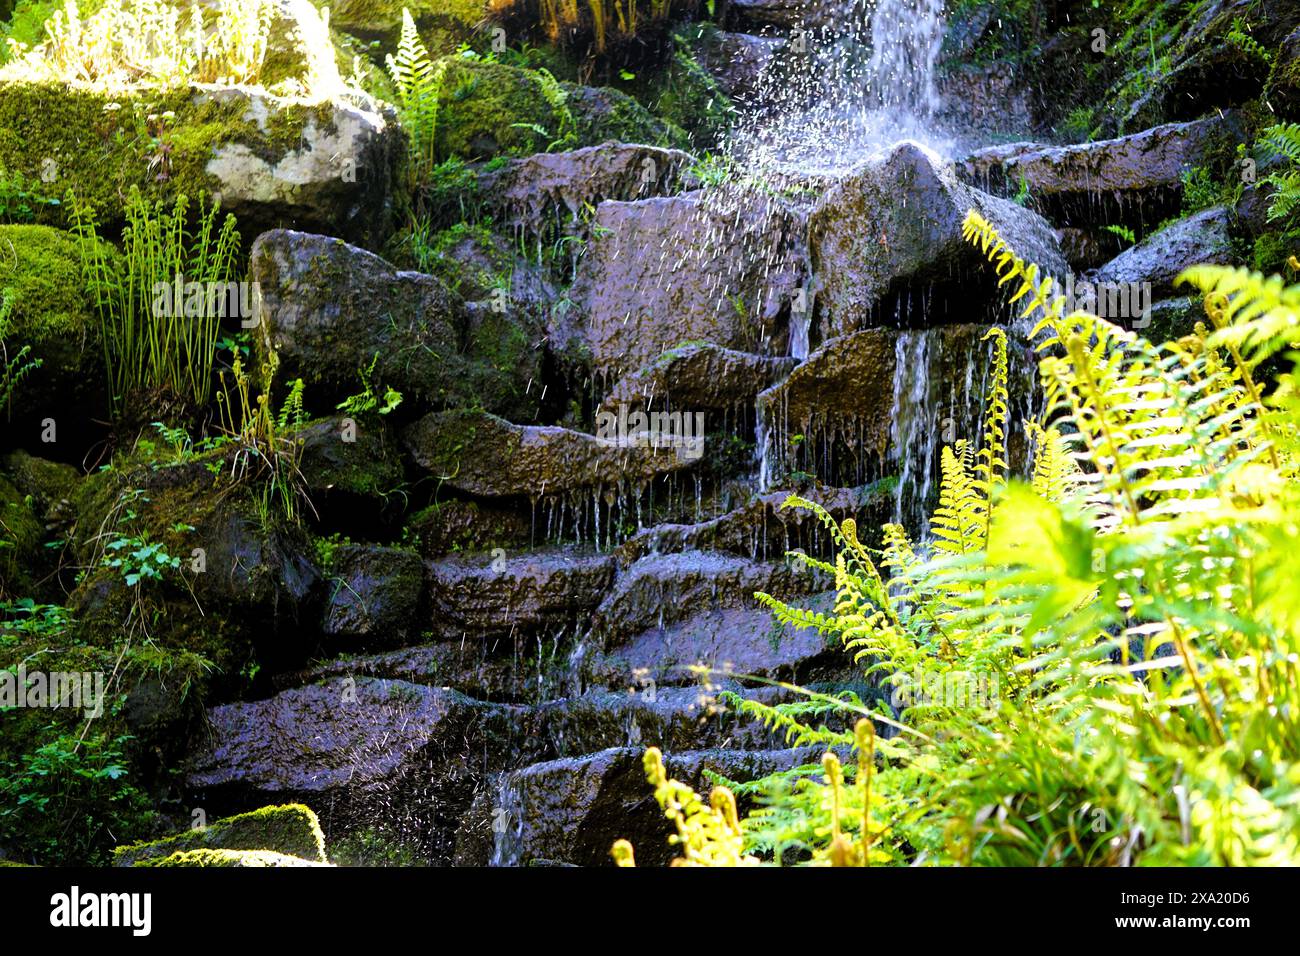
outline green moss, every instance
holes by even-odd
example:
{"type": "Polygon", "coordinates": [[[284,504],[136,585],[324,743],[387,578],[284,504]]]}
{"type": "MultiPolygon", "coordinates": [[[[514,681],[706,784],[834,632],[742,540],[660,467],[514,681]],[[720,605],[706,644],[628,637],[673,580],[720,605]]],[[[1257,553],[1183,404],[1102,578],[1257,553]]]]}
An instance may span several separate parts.
{"type": "Polygon", "coordinates": [[[735,107],[708,71],[698,62],[694,50],[704,39],[704,29],[699,26],[691,25],[677,29],[673,35],[674,50],[671,63],[661,78],[649,90],[643,98],[653,113],[686,132],[695,148],[705,148],[716,145],[734,120],[735,107]]]}
{"type": "Polygon", "coordinates": [[[28,575],[39,555],[43,529],[36,516],[30,496],[23,496],[8,479],[0,476],[0,597],[17,597],[27,594],[32,585],[28,575]]]}
{"type": "Polygon", "coordinates": [[[161,840],[118,847],[113,854],[116,866],[160,865],[177,865],[149,863],[181,852],[244,851],[270,851],[313,861],[326,862],[324,839],[318,819],[311,809],[300,804],[264,807],[254,811],[215,821],[207,826],[191,830],[161,840]]]}
{"type": "Polygon", "coordinates": [[[690,147],[690,138],[685,130],[674,123],[655,116],[634,98],[619,90],[609,87],[589,87],[565,84],[568,95],[567,104],[574,118],[575,134],[582,145],[594,145],[609,141],[654,145],[684,149],[690,147]]]}
{"type": "Polygon", "coordinates": [[[160,859],[151,859],[140,862],[138,866],[155,867],[274,867],[300,866],[309,861],[290,855],[264,850],[237,850],[200,849],[177,852],[160,859]]]}
{"type": "Polygon", "coordinates": [[[439,155],[447,157],[488,158],[499,154],[524,155],[545,150],[550,143],[561,138],[567,117],[540,73],[496,63],[455,56],[438,61],[444,69],[438,117],[437,146],[439,155]]]}

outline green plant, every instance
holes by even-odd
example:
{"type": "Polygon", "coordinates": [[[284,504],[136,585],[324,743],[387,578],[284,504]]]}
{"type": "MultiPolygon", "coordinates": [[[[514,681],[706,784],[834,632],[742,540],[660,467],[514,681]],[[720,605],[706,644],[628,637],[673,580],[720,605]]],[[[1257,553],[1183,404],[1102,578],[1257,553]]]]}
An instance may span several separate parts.
{"type": "Polygon", "coordinates": [[[112,737],[101,733],[81,735],[51,725],[46,732],[48,742],[23,755],[0,760],[0,844],[24,846],[41,865],[107,865],[115,843],[145,832],[157,818],[146,795],[130,781],[125,748],[132,738],[124,735],[112,737]]]}
{"type": "Polygon", "coordinates": [[[397,408],[403,400],[402,393],[390,387],[385,387],[382,399],[375,391],[371,383],[371,378],[378,360],[378,353],[375,353],[368,368],[358,370],[362,385],[362,391],[345,399],[337,405],[337,409],[351,416],[359,416],[373,411],[380,415],[387,415],[397,408]]]}
{"type": "Polygon", "coordinates": [[[1110,233],[1116,236],[1127,245],[1132,247],[1136,242],[1136,236],[1132,228],[1118,224],[1109,224],[1103,227],[1105,231],[1110,233]]]}
{"type": "Polygon", "coordinates": [[[42,360],[29,358],[31,350],[29,345],[22,345],[10,356],[7,340],[12,330],[12,302],[10,289],[0,288],[0,405],[4,406],[7,414],[11,409],[12,398],[20,381],[42,365],[42,360]]]}
{"type": "Polygon", "coordinates": [[[189,23],[182,25],[180,8],[164,0],[106,0],[84,20],[76,0],[69,0],[45,23],[45,40],[31,49],[10,39],[10,62],[0,72],[5,78],[60,81],[116,91],[140,84],[171,86],[193,83],[257,83],[265,57],[274,4],[269,0],[227,1],[219,4],[215,15],[205,16],[202,6],[190,7],[189,23]]]}
{"type": "Polygon", "coordinates": [[[10,173],[0,166],[0,222],[13,223],[30,223],[36,220],[38,210],[42,207],[56,207],[60,205],[60,199],[45,195],[35,183],[29,183],[20,171],[10,173]]]}
{"type": "Polygon", "coordinates": [[[1283,162],[1283,168],[1268,175],[1262,182],[1272,187],[1273,191],[1268,215],[1269,221],[1285,221],[1292,217],[1300,203],[1300,123],[1281,123],[1269,127],[1262,131],[1262,144],[1283,162]]]}
{"type": "Polygon", "coordinates": [[[1300,862],[1300,675],[1296,667],[1300,614],[1292,529],[1300,514],[1300,367],[1295,364],[1268,393],[1258,373],[1300,334],[1300,287],[1241,270],[1201,265],[1183,275],[1204,297],[1208,322],[1180,341],[1156,345],[1085,312],[1068,314],[1053,281],[1014,254],[989,223],[972,211],[964,235],[988,257],[1034,327],[1047,410],[1030,435],[1036,448],[1030,481],[1010,479],[1003,463],[1005,344],[995,333],[993,382],[980,446],[958,443],[946,450],[932,552],[918,551],[900,527],[886,526],[884,551],[874,557],[860,542],[853,521],[838,522],[807,501],[840,548],[835,565],[801,559],[836,576],[837,602],[830,615],[801,610],[759,594],[783,622],[838,635],[889,695],[867,707],[852,697],[804,692],[798,703],[772,706],[733,697],[734,705],[800,742],[855,755],[848,768],[832,758],[739,788],[761,804],[741,823],[747,852],[829,864],[1098,865],[1279,865],[1300,862]]]}
{"type": "Polygon", "coordinates": [[[181,195],[168,212],[161,202],[151,205],[133,185],[126,201],[121,260],[110,258],[109,247],[100,241],[94,212],[72,196],[70,206],[86,277],[100,314],[110,385],[119,412],[132,394],[164,391],[201,406],[207,403],[212,391],[212,372],[220,320],[227,311],[240,241],[234,216],[228,214],[218,227],[219,203],[207,205],[200,195],[195,228],[189,229],[189,200],[181,195]]]}
{"type": "Polygon", "coordinates": [[[413,184],[427,181],[437,164],[436,144],[439,102],[443,92],[443,82],[446,66],[445,62],[433,63],[408,9],[403,8],[401,29],[396,57],[390,54],[386,58],[387,68],[396,90],[399,116],[409,136],[409,174],[413,184]]]}

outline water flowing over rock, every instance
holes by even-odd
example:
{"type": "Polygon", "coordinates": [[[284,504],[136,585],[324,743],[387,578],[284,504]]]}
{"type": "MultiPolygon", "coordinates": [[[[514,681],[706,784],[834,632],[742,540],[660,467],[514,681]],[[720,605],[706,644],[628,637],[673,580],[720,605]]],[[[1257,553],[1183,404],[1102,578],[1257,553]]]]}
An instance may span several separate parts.
{"type": "Polygon", "coordinates": [[[616,411],[620,405],[632,408],[663,406],[684,409],[727,409],[739,406],[751,406],[756,395],[790,373],[798,363],[793,357],[775,358],[742,352],[706,343],[688,345],[666,352],[654,362],[619,380],[606,396],[602,406],[603,411],[616,411]]]}
{"type": "Polygon", "coordinates": [[[590,242],[571,292],[579,325],[554,329],[552,338],[584,342],[598,370],[612,373],[635,370],[657,359],[663,352],[689,342],[710,342],[726,348],[771,355],[785,354],[785,322],[801,280],[802,232],[797,219],[780,200],[755,192],[719,197],[696,193],[631,202],[603,202],[597,209],[590,242]]]}
{"type": "Polygon", "coordinates": [[[1101,197],[1119,197],[1130,201],[1159,199],[1161,193],[1181,190],[1182,176],[1194,166],[1203,165],[1233,124],[1232,116],[1222,119],[1217,117],[1191,122],[1166,124],[1121,138],[1064,146],[1047,146],[1031,143],[994,146],[978,151],[957,163],[958,174],[968,183],[1001,195],[1013,195],[1024,186],[1037,206],[1055,212],[1073,212],[1076,218],[1086,215],[1090,206],[1098,217],[1106,216],[1096,201],[1101,197]]]}
{"type": "Polygon", "coordinates": [[[434,276],[400,271],[376,255],[336,239],[276,229],[259,237],[252,250],[251,272],[261,294],[259,345],[278,354],[281,374],[287,381],[300,376],[317,401],[340,400],[361,390],[361,373],[374,364],[370,381],[398,389],[406,400],[425,406],[481,402],[487,409],[531,415],[537,404],[526,392],[528,380],[539,376],[540,355],[523,319],[507,312],[471,314],[457,296],[434,276]]]}
{"type": "MultiPolygon", "coordinates": [[[[678,852],[666,841],[673,827],[664,817],[646,783],[641,748],[613,748],[583,758],[566,758],[531,766],[502,780],[498,793],[478,801],[462,823],[457,842],[456,861],[463,865],[611,865],[610,849],[617,838],[632,839],[641,865],[664,865],[678,852]]],[[[748,780],[817,760],[821,754],[811,749],[753,752],[722,750],[697,751],[667,755],[666,768],[670,776],[707,791],[706,769],[735,780],[748,780]]]]}
{"type": "Polygon", "coordinates": [[[961,227],[968,210],[975,208],[996,225],[1006,242],[1049,274],[1062,275],[1066,269],[1050,226],[1041,217],[1010,202],[989,196],[959,182],[951,167],[917,144],[905,143],[856,167],[822,199],[810,220],[810,244],[817,281],[816,314],[827,339],[873,325],[880,305],[903,296],[899,308],[908,307],[908,290],[915,290],[918,301],[909,304],[923,315],[882,315],[883,324],[937,324],[944,320],[939,302],[927,308],[921,300],[926,292],[955,286],[950,295],[965,309],[969,308],[971,286],[988,277],[978,252],[963,241],[961,227]]]}

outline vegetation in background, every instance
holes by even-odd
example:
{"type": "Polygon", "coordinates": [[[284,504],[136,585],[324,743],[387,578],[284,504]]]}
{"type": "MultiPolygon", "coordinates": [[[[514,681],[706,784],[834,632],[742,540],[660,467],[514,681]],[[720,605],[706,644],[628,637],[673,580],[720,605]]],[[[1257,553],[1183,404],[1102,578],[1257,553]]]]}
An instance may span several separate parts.
{"type": "Polygon", "coordinates": [[[15,344],[14,351],[10,352],[9,338],[11,330],[11,314],[13,305],[10,290],[0,288],[0,405],[7,413],[10,409],[12,397],[20,381],[28,374],[40,366],[42,360],[30,358],[31,346],[24,344],[15,344]]]}

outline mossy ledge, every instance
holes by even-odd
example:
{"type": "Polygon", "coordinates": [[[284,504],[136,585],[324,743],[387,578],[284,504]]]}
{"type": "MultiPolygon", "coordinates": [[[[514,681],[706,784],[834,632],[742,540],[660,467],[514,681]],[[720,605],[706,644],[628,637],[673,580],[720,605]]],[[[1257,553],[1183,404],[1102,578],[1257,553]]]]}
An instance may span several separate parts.
{"type": "Polygon", "coordinates": [[[218,862],[232,851],[267,852],[322,863],[327,862],[323,833],[315,813],[305,805],[291,804],[264,808],[215,821],[211,824],[160,840],[123,846],[114,850],[114,866],[179,866],[248,865],[235,862],[218,862]]]}

